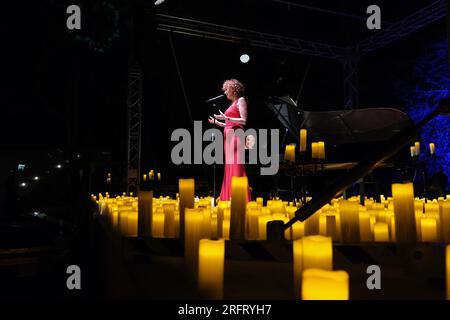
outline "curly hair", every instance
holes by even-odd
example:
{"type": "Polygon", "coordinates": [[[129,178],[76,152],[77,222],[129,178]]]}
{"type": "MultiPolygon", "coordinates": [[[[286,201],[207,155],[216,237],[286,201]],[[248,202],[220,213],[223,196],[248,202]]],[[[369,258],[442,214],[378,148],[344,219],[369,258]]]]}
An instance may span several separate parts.
{"type": "Polygon", "coordinates": [[[239,81],[235,79],[228,79],[230,80],[225,80],[223,84],[222,89],[224,92],[226,89],[230,89],[230,92],[237,98],[238,98],[244,95],[245,91],[245,89],[242,83],[239,81]]]}

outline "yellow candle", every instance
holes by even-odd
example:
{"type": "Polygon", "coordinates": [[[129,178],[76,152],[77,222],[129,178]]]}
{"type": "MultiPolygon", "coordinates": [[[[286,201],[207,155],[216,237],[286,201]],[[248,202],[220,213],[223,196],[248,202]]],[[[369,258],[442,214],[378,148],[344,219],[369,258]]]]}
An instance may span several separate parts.
{"type": "Polygon", "coordinates": [[[158,210],[153,214],[152,233],[152,237],[157,238],[163,238],[164,236],[164,224],[165,216],[163,211],[162,210],[158,210]]]}
{"type": "Polygon", "coordinates": [[[286,145],[285,150],[285,155],[284,157],[285,161],[295,162],[295,145],[286,145]]]}
{"type": "Polygon", "coordinates": [[[333,263],[332,240],[330,237],[316,236],[307,236],[300,239],[293,241],[293,261],[294,283],[294,292],[297,298],[298,297],[302,272],[308,269],[313,268],[328,270],[332,270],[333,263]]]}
{"type": "Polygon", "coordinates": [[[150,180],[154,180],[154,171],[152,170],[150,170],[149,174],[149,178],[150,180]]]}
{"type": "Polygon", "coordinates": [[[326,159],[325,158],[325,143],[323,141],[319,141],[318,144],[318,158],[322,160],[326,159]]]}
{"type": "Polygon", "coordinates": [[[230,221],[229,219],[225,219],[223,220],[222,231],[223,237],[225,240],[229,240],[230,238],[230,221]]]}
{"type": "Polygon", "coordinates": [[[435,153],[435,145],[434,143],[430,143],[429,146],[431,156],[432,155],[436,154],[435,153]]]}
{"type": "Polygon", "coordinates": [[[161,173],[157,173],[157,180],[160,181],[161,181],[161,173]]]}
{"type": "Polygon", "coordinates": [[[311,144],[312,158],[313,159],[318,159],[318,143],[314,142],[311,144]]]}
{"type": "Polygon", "coordinates": [[[307,143],[307,130],[305,129],[301,129],[300,132],[300,152],[304,152],[306,151],[307,143]]]}
{"type": "Polygon", "coordinates": [[[194,201],[195,183],[195,179],[179,179],[179,190],[180,198],[179,202],[180,220],[180,235],[182,239],[184,237],[185,225],[185,208],[194,208],[194,201]]]}
{"type": "Polygon", "coordinates": [[[138,193],[138,235],[142,237],[146,237],[151,236],[152,224],[152,209],[153,191],[142,191],[141,189],[138,193]]]}
{"type": "Polygon", "coordinates": [[[338,233],[337,224],[336,215],[332,214],[334,215],[326,215],[326,235],[327,237],[331,237],[332,239],[337,241],[339,239],[338,237],[338,233]]]}
{"type": "Polygon", "coordinates": [[[380,223],[375,223],[374,228],[374,241],[377,242],[389,242],[389,231],[388,224],[379,222],[380,223]]]}
{"type": "Polygon", "coordinates": [[[219,239],[221,236],[222,238],[223,230],[224,210],[228,208],[228,201],[219,201],[218,206],[217,216],[218,230],[218,235],[219,239]]]}
{"type": "Polygon", "coordinates": [[[360,241],[359,215],[359,203],[352,201],[344,200],[339,203],[339,208],[341,223],[341,233],[343,242],[352,243],[356,243],[360,241]]]}
{"type": "Polygon", "coordinates": [[[305,223],[300,221],[298,221],[294,223],[291,228],[292,228],[292,240],[296,240],[302,238],[304,235],[304,227],[305,223]]]}
{"type": "Polygon", "coordinates": [[[419,156],[420,154],[420,142],[415,142],[415,156],[419,156]]]}
{"type": "Polygon", "coordinates": [[[302,277],[302,287],[301,294],[303,300],[349,300],[349,277],[347,272],[343,271],[329,271],[317,269],[304,270],[302,277]]]}
{"type": "Polygon", "coordinates": [[[128,213],[127,222],[127,235],[131,237],[136,237],[138,234],[138,212],[136,211],[131,211],[128,213]]]}
{"type": "Polygon", "coordinates": [[[359,213],[360,233],[360,241],[364,242],[368,242],[372,241],[372,236],[370,224],[370,217],[368,212],[366,211],[362,211],[359,213]]]}
{"type": "Polygon", "coordinates": [[[447,200],[446,202],[442,202],[440,205],[440,216],[441,226],[442,238],[446,243],[450,243],[450,202],[447,200]]]}
{"type": "Polygon", "coordinates": [[[411,146],[410,149],[410,153],[411,157],[414,157],[416,155],[415,146],[411,146]]]}
{"type": "Polygon", "coordinates": [[[147,174],[143,174],[143,181],[146,182],[147,180],[147,174]]]}
{"type": "Polygon", "coordinates": [[[414,242],[417,240],[416,235],[415,211],[414,204],[414,192],[412,183],[407,183],[405,184],[392,184],[392,190],[396,230],[395,229],[396,238],[397,242],[402,243],[414,242]]]}
{"type": "Polygon", "coordinates": [[[435,219],[429,218],[422,218],[420,224],[421,222],[421,229],[422,241],[425,242],[436,242],[437,240],[437,224],[435,219]]]}
{"type": "Polygon", "coordinates": [[[258,238],[258,218],[261,214],[261,209],[259,208],[249,208],[248,211],[248,220],[247,227],[248,225],[247,238],[250,240],[257,240],[258,238]]]}
{"type": "Polygon", "coordinates": [[[222,238],[217,240],[201,239],[199,243],[199,255],[198,278],[198,284],[199,292],[202,298],[211,299],[223,299],[224,262],[225,248],[225,240],[222,238]]]}
{"type": "Polygon", "coordinates": [[[315,212],[312,216],[305,220],[305,235],[307,236],[314,235],[318,235],[319,233],[319,220],[321,212],[321,210],[315,212]]]}
{"type": "Polygon", "coordinates": [[[248,200],[247,197],[248,185],[248,181],[247,177],[232,177],[232,184],[231,207],[230,230],[230,238],[233,240],[245,240],[245,235],[246,205],[248,200]]]}
{"type": "Polygon", "coordinates": [[[175,230],[175,207],[176,207],[174,203],[163,203],[163,208],[165,216],[164,223],[164,236],[167,238],[175,238],[176,235],[175,230]]]}
{"type": "Polygon", "coordinates": [[[203,222],[204,218],[203,214],[202,209],[196,209],[186,208],[185,211],[185,242],[184,240],[185,253],[184,253],[187,272],[189,279],[197,279],[198,256],[199,242],[203,235],[203,222]]]}

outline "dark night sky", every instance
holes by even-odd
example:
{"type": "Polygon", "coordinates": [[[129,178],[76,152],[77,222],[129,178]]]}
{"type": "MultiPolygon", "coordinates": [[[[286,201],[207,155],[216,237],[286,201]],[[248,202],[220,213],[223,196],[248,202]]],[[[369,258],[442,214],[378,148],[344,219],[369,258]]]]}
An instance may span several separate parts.
{"type": "MultiPolygon", "coordinates": [[[[127,72],[129,39],[126,18],[127,1],[111,1],[115,6],[114,11],[94,11],[86,3],[100,3],[95,1],[22,1],[18,4],[10,4],[3,10],[7,13],[2,22],[3,75],[2,116],[0,121],[1,149],[54,147],[67,148],[70,140],[75,149],[111,150],[118,161],[125,157],[127,72]],[[100,34],[104,30],[119,29],[120,35],[105,53],[94,52],[85,42],[76,41],[65,27],[66,5],[78,3],[85,9],[82,17],[83,33],[100,34]],[[112,28],[110,12],[120,12],[120,23],[112,28]]],[[[285,93],[295,98],[304,75],[309,57],[252,47],[251,63],[243,66],[239,61],[239,46],[227,43],[173,34],[172,38],[188,100],[194,120],[204,120],[204,127],[211,108],[202,101],[220,93],[222,81],[226,78],[235,77],[243,80],[247,87],[251,104],[250,123],[257,127],[276,128],[280,125],[263,104],[262,99],[270,94],[285,93]],[[285,80],[280,84],[275,83],[281,76],[285,80]]],[[[339,45],[349,45],[367,37],[371,34],[365,27],[365,20],[340,17],[265,0],[225,1],[195,1],[167,0],[156,12],[222,24],[339,45]]],[[[174,127],[189,127],[189,119],[167,33],[151,30],[151,15],[147,12],[146,29],[141,31],[143,51],[144,77],[143,149],[144,167],[165,167],[170,159],[170,135],[174,127]]],[[[361,107],[400,107],[393,88],[394,81],[409,76],[416,57],[426,51],[427,45],[446,36],[443,19],[419,31],[364,58],[360,65],[359,80],[361,107]]],[[[342,67],[336,62],[319,58],[313,58],[301,98],[301,106],[311,110],[342,109],[342,67]]],[[[433,1],[385,1],[376,1],[382,8],[382,20],[388,23],[394,22],[433,1]]],[[[365,17],[365,9],[372,1],[359,0],[323,1],[297,1],[295,2],[365,17]]],[[[170,174],[181,175],[183,168],[175,168],[170,174]]]]}

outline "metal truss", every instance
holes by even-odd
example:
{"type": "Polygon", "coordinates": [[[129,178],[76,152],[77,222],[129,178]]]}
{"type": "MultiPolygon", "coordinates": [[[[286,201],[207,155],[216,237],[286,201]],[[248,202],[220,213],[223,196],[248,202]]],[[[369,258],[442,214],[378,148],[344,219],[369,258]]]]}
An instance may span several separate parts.
{"type": "Polygon", "coordinates": [[[157,30],[199,37],[237,43],[245,41],[251,46],[283,51],[288,52],[332,59],[338,59],[344,55],[344,48],[342,47],[288,37],[232,27],[167,15],[157,14],[157,30]]]}
{"type": "Polygon", "coordinates": [[[387,45],[388,44],[398,40],[403,37],[425,26],[446,16],[446,5],[445,0],[438,0],[416,12],[406,17],[400,21],[391,25],[369,38],[360,42],[360,43],[355,46],[360,55],[365,55],[387,45]]]}
{"type": "Polygon", "coordinates": [[[128,192],[138,192],[140,173],[141,147],[141,125],[142,103],[142,69],[135,63],[130,70],[128,76],[128,95],[127,99],[128,119],[128,140],[127,173],[126,187],[128,192]]]}
{"type": "Polygon", "coordinates": [[[344,109],[348,110],[357,109],[359,106],[359,101],[358,78],[358,66],[359,58],[357,55],[353,54],[342,60],[343,72],[344,98],[344,109]]]}

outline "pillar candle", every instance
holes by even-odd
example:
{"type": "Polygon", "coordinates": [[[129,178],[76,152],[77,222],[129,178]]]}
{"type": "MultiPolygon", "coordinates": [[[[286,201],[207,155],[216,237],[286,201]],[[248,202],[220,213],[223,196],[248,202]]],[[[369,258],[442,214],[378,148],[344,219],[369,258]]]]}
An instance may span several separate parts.
{"type": "Polygon", "coordinates": [[[285,155],[284,157],[285,161],[295,162],[295,145],[286,145],[285,150],[285,155]]]}
{"type": "Polygon", "coordinates": [[[415,211],[414,204],[414,192],[412,183],[408,183],[404,184],[392,184],[393,206],[396,224],[395,222],[396,231],[395,229],[396,238],[397,242],[402,243],[414,242],[417,240],[416,235],[415,211]]]}
{"type": "Polygon", "coordinates": [[[302,275],[302,284],[301,295],[303,300],[349,300],[349,277],[347,272],[343,271],[331,271],[316,269],[310,269],[304,271],[302,275]]]}
{"type": "Polygon", "coordinates": [[[415,146],[411,146],[410,149],[410,153],[411,157],[414,157],[416,155],[415,146]]]}
{"type": "Polygon", "coordinates": [[[431,156],[432,155],[436,154],[435,153],[435,145],[434,143],[430,143],[429,146],[431,156]]]}
{"type": "Polygon", "coordinates": [[[440,206],[440,214],[441,228],[442,238],[446,243],[450,243],[450,203],[447,199],[447,201],[441,203],[440,206]]]}
{"type": "Polygon", "coordinates": [[[138,233],[138,212],[136,211],[131,211],[128,213],[127,222],[127,235],[130,237],[137,237],[138,233]]]}
{"type": "Polygon", "coordinates": [[[292,240],[296,240],[302,238],[304,235],[304,227],[305,223],[300,221],[296,221],[291,227],[292,229],[292,240]]]}
{"type": "Polygon", "coordinates": [[[339,240],[338,233],[337,224],[336,215],[332,214],[334,215],[326,215],[326,236],[329,237],[330,237],[334,240],[339,240]]]}
{"type": "Polygon", "coordinates": [[[361,211],[359,214],[360,234],[360,241],[364,242],[368,242],[372,241],[372,236],[370,224],[370,216],[368,212],[366,211],[361,211]]]}
{"type": "Polygon", "coordinates": [[[420,142],[415,142],[415,155],[418,156],[420,155],[420,142]]]}
{"type": "Polygon", "coordinates": [[[300,147],[299,151],[301,152],[305,152],[306,151],[307,143],[307,130],[305,129],[301,129],[300,132],[300,147]]]}
{"type": "Polygon", "coordinates": [[[167,238],[175,238],[176,235],[175,230],[175,209],[176,207],[174,203],[163,203],[163,209],[165,217],[164,222],[164,236],[167,238]]]}
{"type": "Polygon", "coordinates": [[[246,212],[246,206],[248,199],[247,200],[248,181],[248,177],[232,177],[232,184],[231,207],[230,230],[230,239],[235,240],[245,240],[246,212]]]}
{"type": "Polygon", "coordinates": [[[222,238],[223,230],[224,210],[228,208],[228,201],[219,201],[218,206],[217,216],[218,230],[218,235],[219,239],[221,236],[222,238]]]}
{"type": "Polygon", "coordinates": [[[318,144],[318,158],[322,160],[326,159],[325,158],[325,143],[323,141],[319,141],[318,144]]]}
{"type": "Polygon", "coordinates": [[[343,242],[352,243],[356,243],[360,241],[359,215],[359,204],[356,202],[344,200],[339,203],[339,208],[341,223],[341,234],[343,242]]]}
{"type": "Polygon", "coordinates": [[[153,214],[152,233],[152,237],[157,238],[163,238],[164,236],[164,223],[165,217],[164,212],[162,208],[157,208],[153,214]]]}
{"type": "Polygon", "coordinates": [[[141,237],[147,237],[151,236],[152,224],[152,217],[153,213],[152,211],[153,191],[146,191],[140,190],[138,193],[138,235],[141,237]]]}
{"type": "Polygon", "coordinates": [[[223,220],[222,229],[223,227],[222,231],[223,237],[225,240],[229,240],[230,238],[230,221],[229,219],[225,219],[223,220]]]}
{"type": "Polygon", "coordinates": [[[318,159],[318,143],[314,142],[311,145],[312,159],[318,159]]]}
{"type": "Polygon", "coordinates": [[[248,211],[247,232],[247,238],[250,240],[257,240],[258,238],[258,218],[261,214],[261,209],[259,208],[249,208],[248,211]]]}
{"type": "Polygon", "coordinates": [[[194,208],[194,201],[195,183],[195,179],[179,179],[179,190],[180,198],[179,202],[180,220],[180,237],[183,238],[185,229],[185,208],[194,208]]]}
{"type": "Polygon", "coordinates": [[[422,239],[421,237],[422,242],[436,242],[437,240],[437,224],[435,219],[429,218],[422,218],[420,222],[421,226],[421,233],[422,239]]]}
{"type": "Polygon", "coordinates": [[[387,223],[383,223],[379,222],[374,224],[374,241],[377,242],[389,242],[389,230],[388,225],[387,223]]]}
{"type": "Polygon", "coordinates": [[[203,225],[204,217],[202,209],[198,209],[186,208],[185,211],[185,239],[184,244],[185,250],[184,254],[187,273],[190,279],[197,279],[198,256],[199,242],[203,235],[203,225]]]}
{"type": "Polygon", "coordinates": [[[305,234],[306,236],[313,235],[318,235],[319,233],[319,220],[321,212],[321,210],[316,211],[314,214],[307,219],[305,221],[305,234]]]}
{"type": "Polygon", "coordinates": [[[198,286],[199,292],[202,298],[211,299],[223,299],[223,293],[224,271],[225,240],[222,238],[217,240],[201,239],[199,243],[199,254],[198,277],[198,286]]]}

